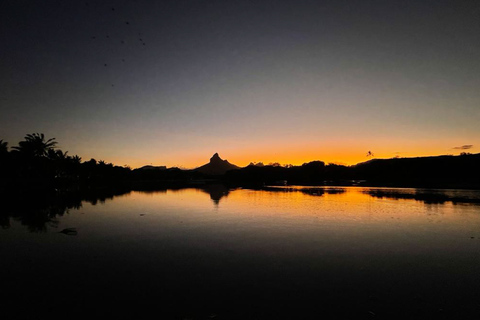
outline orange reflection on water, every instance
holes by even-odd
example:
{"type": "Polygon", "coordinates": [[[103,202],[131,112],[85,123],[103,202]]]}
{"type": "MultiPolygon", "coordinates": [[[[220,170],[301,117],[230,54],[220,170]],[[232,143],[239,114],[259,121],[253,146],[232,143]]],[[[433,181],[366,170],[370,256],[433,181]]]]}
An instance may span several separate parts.
{"type": "MultiPolygon", "coordinates": [[[[471,207],[464,205],[455,205],[449,202],[434,204],[419,200],[388,197],[375,197],[369,194],[378,189],[353,187],[323,188],[301,187],[272,187],[265,190],[234,190],[229,193],[227,198],[220,199],[218,209],[224,214],[234,214],[276,219],[308,219],[313,217],[324,222],[330,221],[335,223],[376,225],[385,228],[390,226],[407,225],[423,225],[427,223],[443,223],[468,225],[468,220],[464,217],[478,210],[478,206],[471,207]]],[[[415,193],[415,189],[397,189],[403,194],[415,193]]]]}
{"type": "MultiPolygon", "coordinates": [[[[79,217],[91,217],[90,228],[105,230],[106,226],[113,232],[156,236],[161,229],[180,234],[189,234],[194,233],[208,235],[221,242],[231,239],[244,239],[248,236],[259,238],[270,237],[287,239],[293,237],[319,239],[320,235],[326,239],[334,239],[340,243],[362,239],[371,245],[370,239],[378,238],[385,242],[395,239],[400,242],[408,242],[411,237],[436,239],[440,233],[443,240],[448,239],[448,234],[457,239],[459,230],[468,238],[477,235],[480,224],[480,206],[473,204],[454,204],[448,201],[433,203],[431,197],[424,201],[407,198],[414,196],[421,199],[417,189],[395,189],[343,187],[267,187],[261,190],[241,189],[230,190],[222,186],[204,186],[197,189],[166,190],[157,192],[133,192],[128,195],[114,198],[103,205],[93,206],[85,203],[81,211],[94,214],[79,217]]],[[[79,219],[78,216],[65,216],[64,221],[79,219]]],[[[78,226],[77,221],[70,224],[78,226]]]]}

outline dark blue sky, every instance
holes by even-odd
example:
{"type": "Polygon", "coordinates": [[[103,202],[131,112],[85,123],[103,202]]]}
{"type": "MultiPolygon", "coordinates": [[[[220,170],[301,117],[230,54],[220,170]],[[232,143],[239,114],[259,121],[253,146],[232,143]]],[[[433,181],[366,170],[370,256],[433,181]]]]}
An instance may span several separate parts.
{"type": "Polygon", "coordinates": [[[241,166],[253,161],[297,163],[318,159],[349,164],[365,160],[365,151],[372,150],[379,157],[408,156],[456,153],[459,145],[473,145],[473,153],[480,140],[480,1],[134,1],[4,1],[1,6],[0,95],[0,138],[15,146],[27,133],[42,132],[58,140],[60,147],[87,160],[92,157],[122,165],[140,166],[147,163],[193,167],[201,164],[215,152],[241,166]]]}

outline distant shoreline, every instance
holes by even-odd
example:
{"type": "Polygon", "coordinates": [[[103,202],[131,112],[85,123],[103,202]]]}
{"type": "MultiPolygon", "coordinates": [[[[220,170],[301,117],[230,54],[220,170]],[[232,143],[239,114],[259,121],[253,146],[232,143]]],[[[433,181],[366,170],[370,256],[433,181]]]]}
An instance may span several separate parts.
{"type": "Polygon", "coordinates": [[[374,159],[351,166],[340,165],[316,160],[297,166],[289,165],[252,163],[246,167],[241,168],[223,159],[216,153],[211,157],[209,162],[193,170],[148,166],[133,170],[127,166],[118,166],[101,160],[91,159],[83,162],[79,156],[71,156],[56,147],[56,139],[46,139],[44,134],[28,134],[23,141],[9,151],[6,142],[1,142],[0,157],[0,191],[5,192],[11,190],[67,190],[105,188],[152,188],[169,186],[178,187],[193,185],[203,185],[220,182],[228,186],[253,186],[258,187],[270,185],[353,186],[409,188],[456,189],[480,189],[480,154],[463,153],[458,156],[436,156],[408,158],[374,159]]]}

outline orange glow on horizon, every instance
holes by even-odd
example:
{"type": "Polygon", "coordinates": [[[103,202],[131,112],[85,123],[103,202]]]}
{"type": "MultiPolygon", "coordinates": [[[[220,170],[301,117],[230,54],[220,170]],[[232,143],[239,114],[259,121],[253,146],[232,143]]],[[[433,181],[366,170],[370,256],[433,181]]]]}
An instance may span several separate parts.
{"type": "MultiPolygon", "coordinates": [[[[356,148],[356,150],[334,150],[329,152],[325,152],[306,150],[299,150],[295,152],[286,151],[276,152],[265,150],[262,152],[227,152],[217,151],[222,159],[240,167],[248,166],[252,162],[256,163],[261,162],[265,165],[272,163],[278,163],[282,165],[290,164],[297,166],[313,161],[322,161],[326,164],[331,163],[350,166],[373,159],[388,159],[398,157],[402,158],[421,157],[445,155],[458,155],[461,151],[452,150],[449,152],[432,148],[415,152],[386,152],[381,150],[376,152],[372,147],[373,157],[367,156],[368,148],[356,148]]],[[[143,160],[136,158],[119,158],[105,159],[105,161],[122,166],[126,164],[133,169],[148,165],[174,167],[178,167],[184,169],[193,169],[208,163],[210,158],[215,153],[211,151],[204,154],[194,154],[183,155],[169,159],[162,160],[163,156],[154,157],[150,160],[143,160]]],[[[98,160],[104,158],[96,158],[98,160]]],[[[88,157],[83,160],[88,160],[88,157]]]]}

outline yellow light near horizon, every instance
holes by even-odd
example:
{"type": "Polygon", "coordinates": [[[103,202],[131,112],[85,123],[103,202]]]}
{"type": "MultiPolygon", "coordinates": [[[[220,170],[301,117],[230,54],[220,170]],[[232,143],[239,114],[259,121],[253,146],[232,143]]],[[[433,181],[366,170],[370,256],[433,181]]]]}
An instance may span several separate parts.
{"type": "MultiPolygon", "coordinates": [[[[459,150],[446,149],[445,145],[457,145],[457,141],[447,142],[430,141],[419,142],[405,141],[399,138],[393,141],[384,140],[373,142],[357,140],[339,141],[334,140],[317,142],[305,142],[294,144],[283,143],[279,141],[268,144],[264,142],[254,145],[224,145],[217,147],[213,146],[203,150],[180,149],[172,153],[154,152],[150,149],[146,150],[137,150],[134,157],[100,157],[96,158],[119,165],[127,164],[134,169],[146,165],[153,165],[191,169],[198,167],[208,162],[213,153],[218,152],[221,158],[241,167],[245,167],[252,162],[274,163],[298,165],[317,160],[325,162],[346,165],[353,165],[370,160],[373,158],[386,159],[397,157],[410,157],[433,156],[449,154],[458,154],[459,150]],[[367,155],[368,150],[373,152],[373,157],[367,155]]],[[[89,160],[88,156],[84,160],[89,160]]]]}

